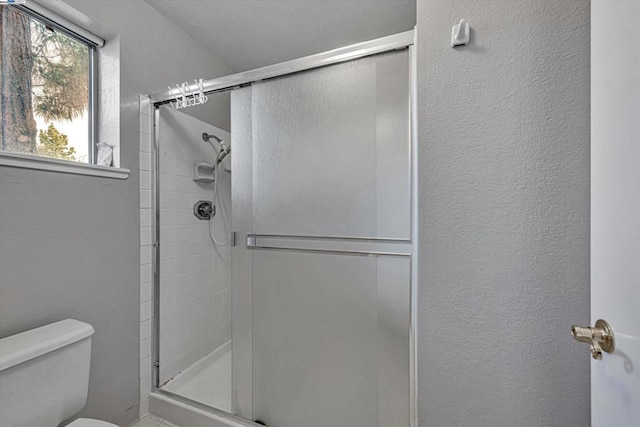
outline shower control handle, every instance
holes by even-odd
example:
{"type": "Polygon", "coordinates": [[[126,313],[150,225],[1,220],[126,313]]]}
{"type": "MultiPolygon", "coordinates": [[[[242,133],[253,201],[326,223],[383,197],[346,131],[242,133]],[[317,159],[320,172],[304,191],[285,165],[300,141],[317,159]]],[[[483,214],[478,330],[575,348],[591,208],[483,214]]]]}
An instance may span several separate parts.
{"type": "Polygon", "coordinates": [[[195,203],[193,212],[196,217],[201,220],[208,220],[214,216],[215,216],[216,211],[215,207],[211,201],[201,200],[195,203]]]}

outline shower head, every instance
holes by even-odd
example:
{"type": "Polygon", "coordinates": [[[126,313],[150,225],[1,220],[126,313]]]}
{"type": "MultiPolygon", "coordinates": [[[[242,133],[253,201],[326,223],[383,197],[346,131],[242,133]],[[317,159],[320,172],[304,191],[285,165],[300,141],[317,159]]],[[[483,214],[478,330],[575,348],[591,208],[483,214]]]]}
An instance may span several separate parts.
{"type": "Polygon", "coordinates": [[[212,134],[207,134],[206,132],[202,134],[202,139],[206,142],[210,142],[211,139],[214,139],[216,142],[221,143],[222,141],[222,139],[212,134]]]}
{"type": "Polygon", "coordinates": [[[231,150],[230,147],[225,144],[223,143],[225,142],[221,142],[221,145],[222,147],[218,155],[216,162],[216,164],[219,164],[226,156],[230,154],[231,150]]]}

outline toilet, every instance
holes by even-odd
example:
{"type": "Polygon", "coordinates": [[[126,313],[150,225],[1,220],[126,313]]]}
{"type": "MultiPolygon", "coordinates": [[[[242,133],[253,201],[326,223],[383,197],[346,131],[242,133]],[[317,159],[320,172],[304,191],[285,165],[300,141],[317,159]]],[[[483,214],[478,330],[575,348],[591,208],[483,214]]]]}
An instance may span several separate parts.
{"type": "MultiPolygon", "coordinates": [[[[5,338],[0,340],[0,426],[23,427],[56,427],[76,414],[86,405],[89,381],[92,337],[95,329],[89,324],[71,319],[67,319],[5,338]]],[[[117,427],[114,423],[82,418],[69,423],[68,427],[117,427]]]]}

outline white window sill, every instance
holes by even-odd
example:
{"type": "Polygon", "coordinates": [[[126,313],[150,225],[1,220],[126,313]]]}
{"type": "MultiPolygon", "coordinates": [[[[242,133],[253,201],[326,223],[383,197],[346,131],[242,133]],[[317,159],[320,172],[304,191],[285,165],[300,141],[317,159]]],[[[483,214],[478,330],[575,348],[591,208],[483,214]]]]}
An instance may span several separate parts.
{"type": "Polygon", "coordinates": [[[23,154],[0,152],[0,166],[40,170],[71,174],[83,175],[100,177],[118,179],[127,179],[130,174],[130,169],[108,167],[70,161],[23,154]]]}

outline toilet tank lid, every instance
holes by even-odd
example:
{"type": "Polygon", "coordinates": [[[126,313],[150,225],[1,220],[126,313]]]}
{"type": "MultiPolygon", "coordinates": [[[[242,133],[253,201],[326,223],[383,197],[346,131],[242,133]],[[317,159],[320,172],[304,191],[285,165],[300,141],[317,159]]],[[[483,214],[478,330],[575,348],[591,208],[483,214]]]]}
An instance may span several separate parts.
{"type": "Polygon", "coordinates": [[[7,369],[35,358],[79,341],[93,335],[94,329],[90,324],[72,319],[67,319],[14,335],[0,339],[0,371],[7,369]]]}

